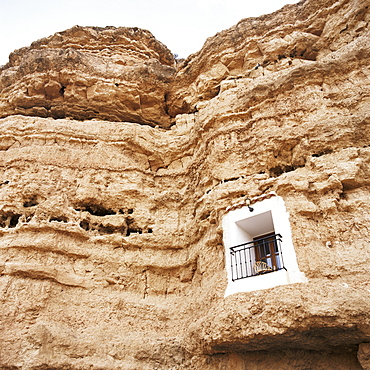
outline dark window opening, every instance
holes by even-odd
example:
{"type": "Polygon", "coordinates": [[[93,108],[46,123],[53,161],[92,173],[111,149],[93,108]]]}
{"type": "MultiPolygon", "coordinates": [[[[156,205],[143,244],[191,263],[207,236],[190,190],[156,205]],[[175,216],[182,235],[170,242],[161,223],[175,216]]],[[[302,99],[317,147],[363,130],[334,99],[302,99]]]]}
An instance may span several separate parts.
{"type": "Polygon", "coordinates": [[[274,233],[270,233],[268,234],[262,235],[254,239],[256,261],[261,261],[267,264],[268,268],[272,269],[274,271],[279,270],[281,263],[280,258],[280,254],[277,240],[274,233]]]}

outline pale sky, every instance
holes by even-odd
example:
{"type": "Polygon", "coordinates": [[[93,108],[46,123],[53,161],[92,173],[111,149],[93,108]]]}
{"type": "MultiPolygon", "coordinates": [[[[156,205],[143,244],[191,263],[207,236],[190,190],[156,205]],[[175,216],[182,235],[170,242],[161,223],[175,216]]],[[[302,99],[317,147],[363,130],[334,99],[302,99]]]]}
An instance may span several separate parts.
{"type": "Polygon", "coordinates": [[[180,58],[200,50],[206,39],[225,29],[234,25],[243,18],[252,17],[273,12],[288,3],[297,3],[297,0],[175,0],[0,0],[0,65],[7,64],[8,56],[13,50],[26,46],[39,39],[70,28],[75,25],[84,26],[115,26],[140,27],[148,30],[174,53],[178,54],[180,58]]]}

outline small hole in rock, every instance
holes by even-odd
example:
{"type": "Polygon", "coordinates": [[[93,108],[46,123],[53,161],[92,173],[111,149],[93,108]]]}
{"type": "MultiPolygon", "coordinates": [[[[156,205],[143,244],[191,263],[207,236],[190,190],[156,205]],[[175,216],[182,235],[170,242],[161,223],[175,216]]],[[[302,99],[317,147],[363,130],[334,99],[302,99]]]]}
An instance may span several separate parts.
{"type": "Polygon", "coordinates": [[[101,216],[112,215],[116,214],[112,209],[106,208],[100,205],[96,204],[92,204],[81,207],[82,212],[83,211],[86,211],[95,216],[101,216]]]}
{"type": "Polygon", "coordinates": [[[127,236],[128,236],[135,233],[142,234],[142,229],[140,228],[129,228],[127,231],[127,236]]]}
{"type": "Polygon", "coordinates": [[[21,216],[22,215],[16,214],[15,214],[11,216],[10,220],[9,227],[14,228],[18,223],[18,221],[21,216]]]}
{"type": "Polygon", "coordinates": [[[62,216],[58,217],[54,217],[50,218],[50,221],[62,222],[67,223],[68,221],[68,219],[66,217],[62,216]]]}
{"type": "Polygon", "coordinates": [[[342,192],[339,197],[341,198],[339,199],[346,200],[348,199],[346,198],[348,198],[346,193],[344,192],[342,192]]]}
{"type": "Polygon", "coordinates": [[[79,225],[80,225],[80,227],[86,231],[89,231],[90,230],[90,226],[88,221],[86,220],[82,220],[84,221],[81,221],[79,225]]]}
{"type": "Polygon", "coordinates": [[[37,198],[35,197],[33,197],[28,200],[29,201],[24,202],[23,207],[28,208],[28,207],[32,207],[38,205],[37,198]]]}
{"type": "Polygon", "coordinates": [[[107,226],[99,225],[98,231],[102,233],[109,234],[113,234],[115,231],[114,227],[110,226],[107,226]]]}
{"type": "Polygon", "coordinates": [[[0,217],[0,226],[1,228],[5,228],[6,226],[6,222],[7,218],[3,216],[4,217],[0,217]]]}
{"type": "Polygon", "coordinates": [[[276,166],[278,167],[271,168],[270,171],[270,176],[273,177],[277,177],[283,174],[284,173],[293,171],[296,169],[292,166],[276,166]]]}
{"type": "Polygon", "coordinates": [[[200,218],[202,220],[204,220],[210,217],[210,213],[208,212],[206,212],[202,214],[200,218]]]}

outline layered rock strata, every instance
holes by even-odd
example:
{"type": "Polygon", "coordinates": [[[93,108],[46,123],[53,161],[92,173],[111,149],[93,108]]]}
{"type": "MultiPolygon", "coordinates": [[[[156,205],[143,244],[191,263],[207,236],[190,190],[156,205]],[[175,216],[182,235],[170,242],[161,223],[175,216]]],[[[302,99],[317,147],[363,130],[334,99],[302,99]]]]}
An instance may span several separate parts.
{"type": "Polygon", "coordinates": [[[308,0],[260,18],[248,19],[208,40],[202,50],[177,65],[168,50],[146,31],[134,29],[75,28],[39,41],[12,54],[0,77],[1,110],[0,131],[0,252],[1,330],[0,365],[2,369],[321,369],[367,369],[369,365],[370,319],[369,245],[370,131],[369,11],[367,0],[308,0]],[[288,209],[297,263],[309,282],[223,297],[227,283],[221,221],[227,207],[246,196],[253,197],[274,191],[283,198],[288,209]]]}
{"type": "Polygon", "coordinates": [[[1,117],[17,114],[32,116],[60,118],[69,118],[78,120],[99,119],[111,121],[124,121],[168,127],[171,123],[167,112],[166,97],[167,87],[175,72],[173,55],[165,46],[155,39],[149,31],[133,28],[117,28],[80,27],[76,26],[71,29],[37,41],[28,47],[17,50],[10,55],[9,62],[2,71],[0,82],[1,95],[0,100],[1,117]]]}

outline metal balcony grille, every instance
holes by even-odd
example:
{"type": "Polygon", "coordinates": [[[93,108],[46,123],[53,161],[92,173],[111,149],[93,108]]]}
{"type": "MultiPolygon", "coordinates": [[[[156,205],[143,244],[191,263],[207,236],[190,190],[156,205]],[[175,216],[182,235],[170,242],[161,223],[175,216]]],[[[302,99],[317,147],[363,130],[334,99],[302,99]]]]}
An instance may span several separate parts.
{"type": "Polygon", "coordinates": [[[232,281],[263,274],[270,273],[280,270],[285,269],[281,247],[282,237],[280,234],[269,234],[269,235],[256,239],[250,242],[244,243],[230,248],[231,265],[232,281]]]}

